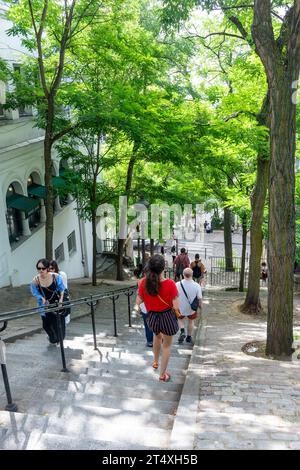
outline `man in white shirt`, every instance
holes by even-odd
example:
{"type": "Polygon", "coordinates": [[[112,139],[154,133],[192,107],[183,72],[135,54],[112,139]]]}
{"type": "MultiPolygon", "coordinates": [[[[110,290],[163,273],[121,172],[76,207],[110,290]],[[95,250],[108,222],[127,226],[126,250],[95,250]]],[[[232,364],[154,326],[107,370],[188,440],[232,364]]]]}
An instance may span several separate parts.
{"type": "Polygon", "coordinates": [[[192,334],[194,326],[194,321],[197,317],[197,310],[193,304],[195,303],[195,299],[198,299],[199,304],[198,307],[201,308],[202,306],[202,293],[201,286],[193,280],[193,272],[191,268],[185,268],[183,272],[184,279],[176,283],[179,295],[180,309],[181,317],[178,318],[178,321],[180,329],[180,334],[178,340],[179,343],[182,343],[185,338],[187,343],[192,343],[192,334]],[[189,318],[188,319],[187,337],[185,334],[185,318],[189,318]]]}

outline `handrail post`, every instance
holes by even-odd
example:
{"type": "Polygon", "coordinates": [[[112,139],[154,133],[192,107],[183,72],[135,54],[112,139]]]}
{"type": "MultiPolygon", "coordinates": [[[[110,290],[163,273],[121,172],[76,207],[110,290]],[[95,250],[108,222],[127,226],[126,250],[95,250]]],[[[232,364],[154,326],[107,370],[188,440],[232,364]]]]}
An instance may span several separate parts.
{"type": "Polygon", "coordinates": [[[131,313],[130,298],[133,294],[133,290],[132,292],[129,291],[124,294],[127,296],[128,308],[128,315],[129,323],[129,327],[132,327],[131,320],[131,313]]]}
{"type": "Polygon", "coordinates": [[[115,300],[118,299],[119,296],[114,296],[112,297],[113,305],[113,312],[114,328],[114,336],[116,337],[118,336],[117,331],[117,326],[116,315],[116,311],[115,300]]]}
{"type": "Polygon", "coordinates": [[[94,346],[94,350],[97,350],[96,330],[95,319],[95,312],[93,300],[92,295],[91,296],[91,303],[89,304],[91,308],[91,310],[92,326],[93,332],[94,346]]]}
{"type": "Polygon", "coordinates": [[[13,403],[10,388],[9,382],[6,365],[6,356],[5,352],[6,350],[4,341],[0,339],[0,361],[4,384],[7,400],[7,404],[5,408],[6,411],[15,412],[19,409],[18,408],[17,405],[13,403]]]}
{"type": "Polygon", "coordinates": [[[69,372],[69,371],[66,366],[66,362],[65,355],[63,339],[63,327],[62,322],[65,322],[65,319],[62,314],[60,314],[57,310],[56,314],[56,318],[58,330],[60,347],[61,353],[62,362],[63,368],[61,371],[62,372],[69,372]]]}

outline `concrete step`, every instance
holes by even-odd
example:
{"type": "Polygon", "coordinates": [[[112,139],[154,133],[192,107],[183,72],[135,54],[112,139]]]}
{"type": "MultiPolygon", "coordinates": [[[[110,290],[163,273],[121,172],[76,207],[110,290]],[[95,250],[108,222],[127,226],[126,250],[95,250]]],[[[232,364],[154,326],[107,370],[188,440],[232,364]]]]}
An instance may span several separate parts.
{"type": "MultiPolygon", "coordinates": [[[[106,354],[108,351],[129,353],[134,352],[140,354],[147,354],[153,350],[146,346],[146,341],[143,331],[142,334],[135,336],[134,339],[129,339],[125,336],[116,338],[108,336],[102,336],[97,338],[97,346],[102,354],[106,354]]],[[[53,347],[48,345],[45,335],[40,335],[36,338],[19,340],[18,342],[8,345],[8,351],[19,352],[18,347],[30,352],[38,350],[40,352],[42,348],[45,354],[49,351],[53,354],[53,347]]],[[[87,354],[94,350],[94,343],[92,335],[87,335],[83,336],[66,336],[64,343],[65,348],[71,349],[74,351],[78,350],[78,355],[82,355],[82,349],[87,354]]],[[[189,357],[192,353],[193,346],[187,343],[178,344],[176,336],[171,349],[171,355],[178,355],[181,357],[189,357]]]]}
{"type": "MultiPolygon", "coordinates": [[[[67,407],[73,408],[75,406],[81,407],[87,404],[94,407],[101,407],[121,409],[127,411],[148,412],[154,408],[158,413],[165,414],[174,414],[176,410],[178,402],[178,395],[175,401],[167,400],[168,391],[165,389],[165,394],[162,393],[161,397],[166,399],[153,399],[132,397],[128,397],[118,394],[113,395],[109,394],[102,395],[98,393],[90,394],[78,392],[71,394],[67,392],[58,391],[53,389],[36,389],[29,398],[23,396],[18,403],[21,412],[44,415],[60,416],[67,407]]],[[[152,398],[160,394],[155,393],[152,398]]],[[[163,389],[164,384],[161,384],[163,389]]]]}
{"type": "MultiPolygon", "coordinates": [[[[135,377],[123,377],[119,375],[117,379],[113,374],[107,374],[100,377],[90,376],[83,374],[78,376],[78,380],[64,380],[55,378],[43,377],[39,376],[34,384],[38,387],[48,388],[71,392],[83,392],[88,391],[89,387],[94,386],[107,386],[112,391],[115,387],[117,382],[118,387],[133,388],[137,390],[143,391],[148,393],[149,390],[161,390],[161,383],[156,379],[155,375],[144,376],[142,380],[135,377]]],[[[182,390],[184,378],[182,377],[176,381],[173,380],[165,384],[167,390],[180,394],[182,390]]],[[[18,380],[11,380],[11,387],[16,387],[22,385],[23,380],[19,378],[18,380]]]]}
{"type": "Polygon", "coordinates": [[[26,446],[26,450],[124,450],[124,451],[132,449],[137,450],[156,450],[156,446],[152,447],[147,445],[140,445],[136,443],[132,444],[128,442],[114,442],[110,441],[71,437],[46,433],[44,434],[31,435],[26,446]]]}
{"type": "Polygon", "coordinates": [[[99,408],[93,407],[82,409],[75,409],[73,413],[60,417],[38,416],[30,414],[17,414],[23,416],[23,420],[15,417],[16,413],[4,422],[0,424],[0,432],[1,442],[0,446],[7,446],[8,442],[11,444],[13,437],[17,437],[23,449],[26,444],[26,449],[35,448],[33,443],[36,437],[39,438],[46,434],[54,434],[57,436],[64,436],[77,439],[80,447],[80,441],[83,436],[85,440],[91,440],[104,443],[121,442],[128,445],[163,447],[168,445],[170,432],[173,422],[172,417],[167,416],[163,419],[156,419],[159,415],[140,414],[129,412],[123,412],[117,409],[106,409],[99,413],[99,408]],[[24,437],[28,440],[27,446],[24,437]],[[31,438],[31,444],[28,443],[31,438]]]}
{"type": "MultiPolygon", "coordinates": [[[[71,371],[77,373],[90,373],[98,375],[100,371],[107,370],[112,371],[118,376],[118,369],[129,369],[132,376],[137,372],[143,374],[148,367],[152,371],[153,353],[149,351],[149,354],[132,354],[117,352],[113,352],[96,356],[96,355],[85,357],[83,356],[79,358],[74,356],[72,349],[65,349],[65,355],[67,368],[71,371]]],[[[59,347],[55,347],[53,353],[44,352],[38,355],[38,353],[21,351],[17,352],[14,351],[7,353],[7,368],[10,379],[19,374],[23,369],[22,377],[26,375],[24,362],[27,367],[33,367],[40,370],[45,366],[43,359],[47,360],[47,369],[51,368],[58,371],[62,370],[62,362],[59,347]],[[21,366],[20,361],[23,361],[23,367],[21,366]]],[[[189,357],[182,357],[171,354],[169,362],[168,369],[172,374],[172,371],[179,375],[188,367],[189,361],[189,357]]]]}
{"type": "MultiPolygon", "coordinates": [[[[130,378],[140,382],[147,380],[156,380],[160,370],[154,371],[152,367],[152,357],[139,364],[130,364],[125,360],[125,364],[119,361],[99,362],[92,361],[91,363],[70,357],[70,359],[66,353],[68,372],[61,372],[62,364],[59,352],[56,347],[52,355],[41,356],[36,355],[30,356],[15,353],[7,356],[7,369],[10,382],[12,384],[20,382],[25,386],[36,382],[40,377],[66,381],[83,381],[83,376],[86,376],[85,382],[94,378],[113,377],[117,380],[130,378]]],[[[168,369],[172,376],[172,382],[176,384],[182,384],[186,373],[186,367],[180,367],[171,360],[168,369]]],[[[3,381],[0,381],[0,394],[4,392],[4,388],[3,381]]],[[[14,391],[12,387],[12,394],[14,397],[14,391]]]]}
{"type": "Polygon", "coordinates": [[[89,439],[79,434],[75,437],[61,434],[54,434],[42,432],[40,429],[34,429],[28,432],[11,427],[0,429],[0,450],[127,450],[130,448],[138,450],[155,450],[157,446],[142,445],[136,442],[132,443],[128,442],[123,442],[103,440],[89,439]]]}
{"type": "MultiPolygon", "coordinates": [[[[80,383],[94,382],[100,380],[108,378],[116,381],[116,372],[117,374],[117,380],[123,382],[123,380],[128,381],[135,382],[135,386],[139,383],[146,383],[150,382],[153,386],[156,382],[159,383],[158,378],[159,372],[152,370],[154,369],[150,366],[141,370],[133,370],[127,367],[127,368],[116,369],[112,367],[106,367],[105,366],[98,368],[83,368],[81,371],[78,367],[76,372],[72,367],[69,367],[70,371],[71,372],[65,373],[58,370],[41,370],[39,373],[39,377],[43,377],[55,380],[59,380],[63,382],[68,381],[80,381],[80,383]]],[[[164,385],[168,388],[171,384],[180,385],[184,383],[186,370],[173,370],[169,369],[172,376],[172,380],[164,385]]]]}
{"type": "MultiPolygon", "coordinates": [[[[151,379],[150,376],[146,383],[136,380],[128,379],[120,377],[93,377],[89,376],[89,380],[82,382],[69,380],[59,380],[40,377],[36,377],[34,385],[31,385],[20,378],[16,379],[10,380],[10,385],[15,401],[22,395],[22,400],[35,395],[42,389],[43,395],[46,391],[51,390],[50,395],[54,394],[54,390],[60,393],[60,397],[63,402],[66,398],[66,394],[71,400],[76,392],[91,394],[121,396],[125,398],[129,396],[137,398],[155,399],[162,400],[176,400],[180,394],[182,389],[182,384],[172,382],[164,384],[164,388],[154,373],[151,379]],[[26,385],[26,390],[23,389],[26,385]]],[[[1,395],[4,397],[4,388],[1,395]]]]}
{"type": "MultiPolygon", "coordinates": [[[[157,388],[143,388],[139,387],[133,388],[129,386],[121,385],[117,382],[113,387],[111,383],[101,382],[90,382],[86,383],[83,392],[79,391],[76,386],[72,387],[70,386],[67,390],[63,390],[60,388],[49,388],[41,381],[33,386],[27,386],[26,391],[23,392],[23,399],[36,397],[37,399],[41,396],[56,400],[63,402],[68,402],[72,403],[78,400],[83,400],[83,396],[86,396],[86,400],[95,396],[101,398],[107,396],[120,398],[124,399],[131,398],[151,400],[170,401],[174,401],[178,400],[178,392],[166,388],[164,383],[160,383],[157,376],[157,383],[161,386],[157,388]]],[[[15,386],[15,392],[19,393],[17,383],[15,386]]]]}
{"type": "Polygon", "coordinates": [[[87,412],[74,417],[69,417],[67,420],[50,417],[48,422],[47,433],[53,433],[59,435],[66,435],[69,437],[78,437],[84,435],[84,439],[91,439],[100,441],[121,442],[128,445],[141,445],[145,446],[149,445],[155,447],[164,448],[169,445],[170,429],[163,429],[157,426],[145,426],[142,417],[138,414],[131,416],[124,413],[121,416],[117,414],[109,415],[104,417],[97,414],[95,409],[89,411],[85,410],[87,412]]]}
{"type": "MultiPolygon", "coordinates": [[[[118,339],[106,337],[106,341],[97,341],[97,346],[101,353],[105,355],[109,352],[130,354],[132,353],[149,355],[153,349],[146,346],[145,337],[134,340],[118,339]]],[[[45,355],[50,349],[54,349],[48,342],[43,335],[31,341],[30,339],[25,340],[20,340],[7,346],[7,352],[14,352],[18,353],[21,351],[27,352],[30,354],[36,352],[41,352],[45,355]]],[[[94,352],[94,343],[92,335],[88,336],[79,336],[73,337],[67,336],[64,341],[64,348],[72,350],[79,358],[85,351],[89,354],[94,352]]],[[[192,346],[185,343],[181,346],[175,341],[171,349],[171,355],[177,355],[181,357],[190,357],[192,352],[192,346]]]]}

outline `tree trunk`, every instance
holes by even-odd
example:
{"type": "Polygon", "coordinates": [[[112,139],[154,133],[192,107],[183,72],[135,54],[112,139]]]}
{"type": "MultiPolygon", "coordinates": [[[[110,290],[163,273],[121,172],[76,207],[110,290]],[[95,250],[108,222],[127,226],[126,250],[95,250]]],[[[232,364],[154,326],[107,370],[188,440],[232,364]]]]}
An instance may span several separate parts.
{"type": "Polygon", "coordinates": [[[47,123],[45,131],[44,146],[44,155],[45,177],[46,196],[45,205],[46,214],[45,233],[45,252],[46,258],[50,260],[53,259],[53,243],[54,221],[54,215],[53,206],[54,198],[52,180],[52,172],[53,168],[52,155],[52,131],[54,116],[54,104],[49,99],[48,103],[47,116],[47,123]]]}
{"type": "Polygon", "coordinates": [[[244,313],[257,314],[261,311],[260,292],[260,275],[261,267],[262,245],[263,237],[262,228],[264,209],[269,177],[269,161],[258,156],[256,183],[251,200],[252,216],[250,232],[250,250],[249,269],[248,288],[245,301],[241,309],[244,313]]]}
{"type": "Polygon", "coordinates": [[[275,42],[270,0],[255,0],[252,33],[257,52],[263,62],[268,80],[270,94],[271,112],[270,138],[271,142],[271,153],[269,187],[269,229],[268,252],[268,274],[269,284],[268,295],[267,354],[278,358],[290,355],[292,351],[293,333],[293,280],[295,245],[295,209],[294,204],[295,178],[296,118],[296,104],[293,98],[294,86],[299,77],[300,59],[300,33],[299,28],[300,0],[296,0],[287,10],[282,24],[279,39],[275,42]]]}
{"type": "MultiPolygon", "coordinates": [[[[136,153],[138,149],[139,145],[140,144],[134,143],[134,145],[131,157],[128,166],[126,182],[125,191],[127,198],[129,197],[132,183],[134,166],[136,159],[136,153]]],[[[118,242],[117,263],[117,275],[116,279],[122,281],[124,280],[123,267],[123,257],[125,241],[126,240],[118,238],[118,242]]]]}
{"type": "Polygon", "coordinates": [[[269,280],[268,301],[267,348],[267,354],[277,357],[290,355],[292,351],[293,333],[293,280],[295,248],[295,209],[294,205],[295,177],[294,165],[296,130],[296,107],[292,102],[292,80],[278,74],[277,79],[271,89],[271,107],[272,111],[271,130],[271,155],[269,193],[269,232],[268,255],[269,280]]]}
{"type": "Polygon", "coordinates": [[[97,240],[96,225],[97,227],[96,218],[96,212],[94,209],[92,212],[92,285],[95,286],[97,285],[97,240]]]}
{"type": "Polygon", "coordinates": [[[228,207],[224,207],[224,235],[225,257],[225,261],[226,271],[234,271],[233,265],[232,252],[232,244],[231,223],[231,211],[228,207]]]}
{"type": "MultiPolygon", "coordinates": [[[[264,155],[258,155],[257,160],[257,166],[256,183],[251,198],[251,203],[252,215],[250,231],[250,250],[249,269],[248,288],[245,301],[241,308],[242,312],[250,314],[257,314],[261,311],[260,292],[260,275],[261,267],[262,245],[263,238],[262,227],[265,203],[268,186],[269,176],[269,154],[264,155]]],[[[258,124],[270,128],[270,98],[268,93],[263,103],[261,111],[257,118],[258,124]]]]}
{"type": "Polygon", "coordinates": [[[243,292],[244,290],[245,269],[245,267],[246,249],[247,243],[247,221],[246,217],[242,219],[242,249],[241,266],[240,277],[239,288],[239,292],[243,292]]]}

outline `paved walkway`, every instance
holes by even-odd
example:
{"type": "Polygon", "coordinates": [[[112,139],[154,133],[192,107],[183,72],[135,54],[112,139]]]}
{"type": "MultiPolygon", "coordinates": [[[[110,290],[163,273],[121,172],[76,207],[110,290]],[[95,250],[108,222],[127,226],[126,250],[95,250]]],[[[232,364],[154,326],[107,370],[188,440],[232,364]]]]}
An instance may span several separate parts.
{"type": "Polygon", "coordinates": [[[172,448],[203,449],[300,449],[300,363],[275,361],[244,354],[241,349],[245,343],[253,341],[264,341],[266,337],[266,318],[256,318],[238,313],[237,305],[241,302],[242,295],[237,293],[208,291],[205,302],[205,312],[202,319],[202,328],[199,330],[183,393],[184,398],[177,414],[178,419],[173,430],[172,448]]]}
{"type": "MultiPolygon", "coordinates": [[[[300,363],[275,361],[244,354],[241,349],[246,342],[266,340],[266,317],[253,317],[241,314],[237,307],[244,295],[234,292],[207,290],[205,294],[204,311],[197,335],[181,398],[174,423],[170,449],[300,449],[300,363]]],[[[28,319],[22,319],[5,333],[11,338],[15,335],[24,334],[23,328],[28,332],[32,326],[28,324],[28,319]]],[[[295,301],[295,332],[299,333],[299,299],[295,301]]],[[[80,279],[77,283],[77,294],[91,289],[80,279]]],[[[112,285],[100,285],[101,290],[111,290],[112,285]]],[[[2,305],[2,310],[12,310],[11,305],[2,305]]],[[[41,327],[38,317],[35,327],[41,327]]],[[[19,287],[15,295],[21,292],[19,287]]],[[[12,290],[11,296],[12,302],[14,295],[12,290]]]]}

